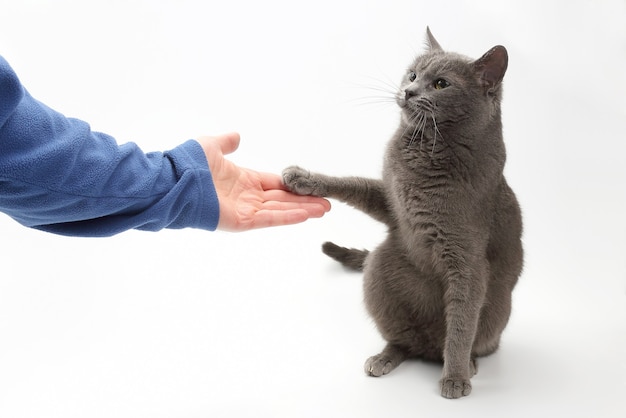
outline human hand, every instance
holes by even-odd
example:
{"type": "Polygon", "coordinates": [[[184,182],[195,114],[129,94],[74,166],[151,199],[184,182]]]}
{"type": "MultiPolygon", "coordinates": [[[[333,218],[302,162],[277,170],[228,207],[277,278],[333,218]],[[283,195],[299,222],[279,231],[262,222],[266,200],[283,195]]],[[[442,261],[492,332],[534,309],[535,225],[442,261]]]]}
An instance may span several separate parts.
{"type": "Polygon", "coordinates": [[[299,223],[311,218],[322,217],[330,208],[330,203],[326,199],[309,196],[299,196],[287,191],[278,175],[266,173],[261,173],[248,169],[239,167],[223,157],[237,150],[241,138],[237,132],[213,137],[202,137],[197,139],[204,151],[210,168],[219,201],[220,214],[219,218],[218,229],[236,232],[265,227],[286,225],[299,223]]]}

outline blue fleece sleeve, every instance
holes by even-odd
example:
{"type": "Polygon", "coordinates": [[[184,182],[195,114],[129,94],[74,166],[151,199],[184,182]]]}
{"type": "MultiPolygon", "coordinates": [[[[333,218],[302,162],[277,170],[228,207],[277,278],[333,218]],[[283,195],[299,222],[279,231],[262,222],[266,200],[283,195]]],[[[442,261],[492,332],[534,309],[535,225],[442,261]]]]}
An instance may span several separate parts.
{"type": "Polygon", "coordinates": [[[113,138],[105,134],[92,131],[87,123],[66,117],[34,99],[23,87],[7,62],[0,55],[0,210],[26,226],[64,235],[81,236],[110,236],[129,229],[157,231],[163,228],[181,228],[190,227],[211,230],[216,229],[219,218],[219,206],[210,171],[203,150],[196,141],[190,140],[168,152],[143,153],[133,142],[119,146],[113,138]]]}

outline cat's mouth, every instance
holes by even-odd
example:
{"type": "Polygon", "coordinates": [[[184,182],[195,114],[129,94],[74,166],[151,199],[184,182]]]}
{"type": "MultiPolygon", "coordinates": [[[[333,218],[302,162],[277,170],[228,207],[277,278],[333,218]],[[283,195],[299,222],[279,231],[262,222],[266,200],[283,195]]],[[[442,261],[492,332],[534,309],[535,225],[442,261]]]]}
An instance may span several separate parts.
{"type": "Polygon", "coordinates": [[[434,105],[427,101],[423,100],[413,100],[411,99],[407,100],[400,98],[398,100],[398,104],[401,109],[403,120],[410,125],[419,125],[422,127],[429,121],[435,122],[435,113],[434,105]]]}
{"type": "Polygon", "coordinates": [[[432,152],[435,152],[435,145],[443,139],[440,130],[439,130],[435,104],[428,99],[420,98],[407,98],[399,97],[397,100],[398,104],[401,109],[401,115],[402,121],[406,128],[405,131],[409,138],[409,144],[419,143],[421,147],[425,141],[432,144],[432,152]]]}
{"type": "Polygon", "coordinates": [[[404,94],[399,93],[396,97],[396,102],[399,107],[403,110],[405,111],[412,108],[415,110],[417,109],[415,105],[411,105],[411,101],[410,99],[406,99],[404,95],[404,94]]]}
{"type": "Polygon", "coordinates": [[[420,112],[435,113],[436,105],[430,100],[426,98],[422,97],[407,97],[405,93],[400,92],[396,97],[396,101],[398,105],[403,111],[408,112],[415,113],[420,112]]]}

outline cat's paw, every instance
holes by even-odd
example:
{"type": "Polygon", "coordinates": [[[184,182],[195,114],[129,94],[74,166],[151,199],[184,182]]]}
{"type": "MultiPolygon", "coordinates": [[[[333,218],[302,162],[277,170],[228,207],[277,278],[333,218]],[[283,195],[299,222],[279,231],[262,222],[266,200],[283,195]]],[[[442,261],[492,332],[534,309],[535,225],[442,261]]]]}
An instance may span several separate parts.
{"type": "Polygon", "coordinates": [[[471,392],[472,388],[471,383],[469,379],[457,378],[449,377],[445,377],[440,380],[441,395],[446,398],[451,399],[455,399],[459,398],[463,396],[468,396],[471,392]]]}
{"type": "Polygon", "coordinates": [[[377,377],[388,374],[390,372],[397,366],[393,361],[386,356],[381,353],[372,357],[368,358],[364,365],[364,369],[366,374],[370,376],[377,377]]]}
{"type": "Polygon", "coordinates": [[[291,192],[301,195],[325,196],[321,182],[309,171],[297,166],[291,166],[282,171],[282,177],[283,183],[291,192]]]}

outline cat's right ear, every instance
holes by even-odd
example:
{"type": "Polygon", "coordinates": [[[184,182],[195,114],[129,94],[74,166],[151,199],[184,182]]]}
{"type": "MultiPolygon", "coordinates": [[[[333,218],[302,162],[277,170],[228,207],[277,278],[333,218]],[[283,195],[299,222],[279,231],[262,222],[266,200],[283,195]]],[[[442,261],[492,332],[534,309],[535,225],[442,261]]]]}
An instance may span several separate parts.
{"type": "Polygon", "coordinates": [[[426,42],[429,49],[429,52],[443,52],[443,49],[434,37],[431,32],[429,28],[430,27],[427,27],[426,36],[426,42]]]}
{"type": "Polygon", "coordinates": [[[486,92],[493,92],[500,84],[506,71],[508,64],[508,55],[506,49],[502,46],[498,45],[490,50],[477,60],[473,64],[477,75],[486,92]]]}

